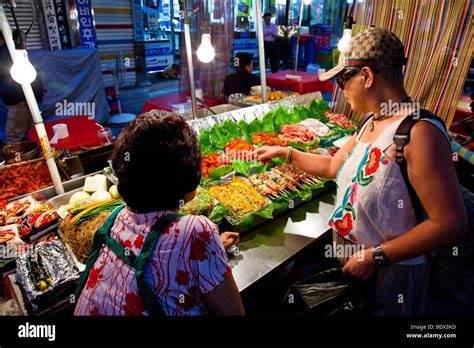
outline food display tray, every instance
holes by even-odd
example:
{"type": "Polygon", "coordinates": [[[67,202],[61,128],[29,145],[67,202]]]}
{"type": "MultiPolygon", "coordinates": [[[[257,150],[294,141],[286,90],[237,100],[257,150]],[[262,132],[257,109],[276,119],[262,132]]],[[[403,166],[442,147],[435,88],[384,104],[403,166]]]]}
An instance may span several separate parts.
{"type": "MultiPolygon", "coordinates": [[[[225,218],[219,225],[220,232],[229,231],[238,232],[243,234],[252,230],[257,227],[269,222],[272,219],[266,219],[260,216],[256,216],[254,223],[250,226],[245,228],[231,225],[225,218]]],[[[335,181],[329,180],[324,183],[324,186],[316,189],[312,189],[312,199],[309,201],[304,201],[297,197],[296,196],[293,200],[294,209],[295,208],[305,203],[309,203],[320,196],[327,192],[334,190],[336,187],[335,181]]],[[[288,209],[284,210],[276,211],[273,212],[273,219],[287,212],[288,209]]]]}

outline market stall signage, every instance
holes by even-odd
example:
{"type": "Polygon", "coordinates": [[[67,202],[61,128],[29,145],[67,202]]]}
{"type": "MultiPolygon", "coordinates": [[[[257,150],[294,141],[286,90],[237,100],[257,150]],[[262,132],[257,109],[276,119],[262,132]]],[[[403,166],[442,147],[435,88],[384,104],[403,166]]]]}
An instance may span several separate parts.
{"type": "Polygon", "coordinates": [[[254,61],[258,60],[258,43],[257,39],[234,39],[233,45],[234,47],[234,56],[239,52],[245,52],[249,53],[253,55],[253,59],[254,61]]]}
{"type": "Polygon", "coordinates": [[[94,24],[91,2],[90,0],[76,0],[76,6],[78,18],[80,36],[81,38],[81,42],[83,47],[93,48],[97,47],[97,42],[94,24]]]}
{"type": "Polygon", "coordinates": [[[54,4],[60,39],[62,48],[71,48],[71,45],[69,35],[69,31],[67,19],[67,12],[64,0],[54,0],[54,4]]]}
{"type": "Polygon", "coordinates": [[[132,16],[134,33],[134,37],[135,41],[143,41],[144,39],[144,34],[143,15],[141,3],[142,3],[141,0],[132,0],[132,16]]]}
{"type": "Polygon", "coordinates": [[[173,63],[173,58],[172,45],[170,41],[165,41],[167,42],[149,43],[145,44],[146,71],[160,71],[164,69],[173,63]]]}
{"type": "Polygon", "coordinates": [[[42,0],[42,4],[48,37],[51,50],[62,50],[61,41],[55,9],[53,0],[42,0]]]}

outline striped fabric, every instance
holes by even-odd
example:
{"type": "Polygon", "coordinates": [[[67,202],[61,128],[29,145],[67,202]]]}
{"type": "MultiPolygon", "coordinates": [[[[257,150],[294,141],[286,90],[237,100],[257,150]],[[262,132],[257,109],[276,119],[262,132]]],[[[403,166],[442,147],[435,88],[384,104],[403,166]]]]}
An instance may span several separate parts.
{"type": "Polygon", "coordinates": [[[113,1],[103,0],[93,0],[92,4],[94,12],[95,25],[97,36],[97,43],[100,56],[104,83],[105,86],[113,86],[113,78],[112,71],[116,68],[117,60],[117,53],[122,52],[123,58],[128,58],[130,66],[125,68],[122,82],[124,86],[133,86],[136,82],[136,76],[133,27],[132,18],[131,1],[127,0],[117,0],[113,1]]]}
{"type": "MultiPolygon", "coordinates": [[[[209,0],[210,9],[207,13],[207,18],[212,17],[211,28],[211,40],[216,53],[215,58],[211,63],[207,64],[202,63],[197,59],[196,52],[201,40],[202,30],[201,26],[203,9],[205,6],[206,1],[190,0],[188,4],[189,9],[200,9],[196,13],[196,17],[190,18],[191,38],[193,49],[193,58],[196,87],[203,89],[204,95],[216,98],[222,101],[222,86],[225,78],[229,73],[229,65],[232,60],[234,25],[234,4],[232,0],[209,0]],[[215,14],[220,14],[220,19],[215,18],[215,14]]],[[[184,33],[181,39],[181,61],[180,92],[185,93],[190,93],[189,80],[186,51],[184,40],[184,33]]]]}
{"type": "MultiPolygon", "coordinates": [[[[473,11],[471,0],[458,0],[454,1],[446,0],[437,1],[417,0],[387,0],[383,1],[367,0],[363,2],[354,1],[353,17],[358,24],[353,26],[353,35],[370,26],[385,28],[395,33],[405,45],[405,54],[408,58],[408,62],[404,72],[405,84],[408,94],[424,108],[430,110],[444,119],[448,127],[451,123],[466,79],[473,54],[474,42],[472,34],[473,28],[473,11]]],[[[352,114],[343,94],[336,85],[333,95],[334,111],[343,113],[360,120],[361,115],[352,114]]]]}

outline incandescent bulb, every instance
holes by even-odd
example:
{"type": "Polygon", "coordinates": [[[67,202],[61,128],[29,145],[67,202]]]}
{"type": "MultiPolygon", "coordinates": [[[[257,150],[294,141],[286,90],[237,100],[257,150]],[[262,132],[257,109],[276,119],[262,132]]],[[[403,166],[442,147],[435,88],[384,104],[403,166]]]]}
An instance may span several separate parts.
{"type": "Polygon", "coordinates": [[[15,52],[16,58],[12,67],[10,71],[12,77],[17,83],[22,84],[30,84],[36,79],[37,73],[35,69],[28,59],[28,55],[26,50],[16,50],[15,52]]]}
{"type": "Polygon", "coordinates": [[[338,50],[341,52],[343,52],[347,47],[350,40],[351,39],[352,31],[351,29],[344,29],[343,35],[341,39],[338,44],[338,50]]]}
{"type": "Polygon", "coordinates": [[[204,63],[208,63],[212,61],[214,59],[215,55],[215,51],[212,45],[211,40],[211,35],[209,34],[203,34],[202,36],[201,43],[198,49],[197,50],[197,56],[200,61],[204,63]]]}

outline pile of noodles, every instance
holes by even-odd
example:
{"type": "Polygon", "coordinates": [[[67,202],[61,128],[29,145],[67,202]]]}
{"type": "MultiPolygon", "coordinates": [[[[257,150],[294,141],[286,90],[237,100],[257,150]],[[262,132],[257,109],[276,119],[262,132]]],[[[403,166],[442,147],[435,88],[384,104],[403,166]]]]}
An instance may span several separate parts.
{"type": "Polygon", "coordinates": [[[102,212],[98,215],[78,225],[70,222],[71,215],[69,215],[60,222],[59,226],[63,234],[64,239],[69,246],[79,262],[85,264],[92,248],[94,235],[97,230],[104,225],[111,212],[107,210],[106,212],[102,212]]]}

